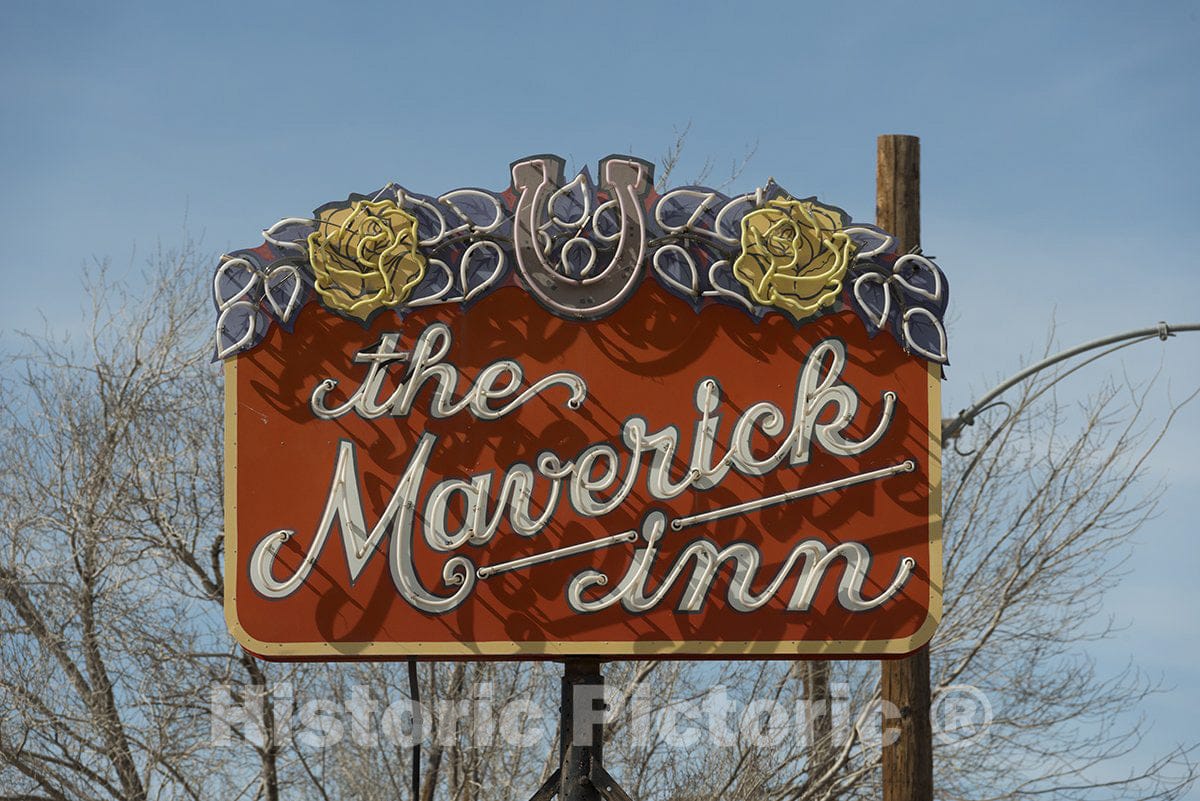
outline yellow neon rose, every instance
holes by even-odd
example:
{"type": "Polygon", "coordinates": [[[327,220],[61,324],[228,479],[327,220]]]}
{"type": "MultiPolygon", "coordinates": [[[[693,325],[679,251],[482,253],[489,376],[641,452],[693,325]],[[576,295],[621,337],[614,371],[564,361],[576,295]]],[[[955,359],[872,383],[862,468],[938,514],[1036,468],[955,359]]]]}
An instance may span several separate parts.
{"type": "Polygon", "coordinates": [[[426,269],[426,260],[418,249],[418,220],[391,200],[374,202],[359,200],[349,206],[320,213],[318,230],[308,236],[308,255],[315,277],[315,288],[324,304],[331,309],[364,321],[375,310],[403,303],[422,280],[426,269]]]}
{"type": "Polygon", "coordinates": [[[775,199],[748,213],[742,220],[741,253],[733,264],[733,274],[749,291],[756,303],[780,307],[797,319],[809,317],[835,301],[842,288],[842,281],[855,248],[849,236],[841,230],[849,220],[839,211],[813,202],[790,199],[775,199]]]}

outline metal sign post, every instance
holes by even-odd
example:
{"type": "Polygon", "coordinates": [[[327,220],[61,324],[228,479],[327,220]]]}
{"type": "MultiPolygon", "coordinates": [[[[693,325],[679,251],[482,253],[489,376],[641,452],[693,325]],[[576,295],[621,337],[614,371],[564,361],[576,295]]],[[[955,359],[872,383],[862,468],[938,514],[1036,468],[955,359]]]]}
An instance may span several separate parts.
{"type": "Polygon", "coordinates": [[[530,801],[548,801],[556,796],[563,801],[633,801],[603,766],[603,710],[594,706],[603,696],[604,681],[599,660],[578,658],[565,661],[561,686],[559,766],[533,795],[530,801]],[[581,699],[588,705],[582,721],[577,719],[581,699]]]}

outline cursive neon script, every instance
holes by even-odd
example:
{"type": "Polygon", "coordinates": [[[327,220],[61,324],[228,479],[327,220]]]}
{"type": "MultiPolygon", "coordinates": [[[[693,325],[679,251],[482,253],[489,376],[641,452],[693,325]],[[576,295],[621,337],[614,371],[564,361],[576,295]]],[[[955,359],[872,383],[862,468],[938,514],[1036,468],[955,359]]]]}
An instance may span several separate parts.
{"type": "Polygon", "coordinates": [[[486,366],[468,391],[458,399],[453,397],[459,378],[457,368],[444,361],[452,344],[452,332],[444,323],[434,323],[423,330],[411,351],[397,351],[400,333],[385,333],[374,350],[360,352],[352,359],[355,363],[368,365],[366,377],[345,402],[332,408],[325,404],[329,393],[337,387],[338,381],[329,377],[319,383],[310,396],[310,408],[318,419],[331,420],[353,411],[367,420],[385,416],[402,417],[410,414],[418,394],[427,383],[433,383],[434,391],[429,410],[429,415],[442,420],[467,410],[479,420],[497,420],[507,415],[551,387],[562,386],[570,390],[567,407],[575,411],[582,406],[587,394],[586,384],[578,375],[568,372],[555,373],[539,380],[523,392],[498,408],[493,408],[489,402],[509,398],[516,393],[524,379],[524,371],[519,363],[510,359],[499,360],[486,366]],[[385,398],[379,397],[390,367],[395,364],[406,364],[406,373],[398,388],[385,398]]]}
{"type": "MultiPolygon", "coordinates": [[[[652,500],[667,501],[687,492],[716,488],[732,472],[759,477],[785,465],[807,464],[814,446],[840,458],[860,454],[881,440],[895,417],[896,393],[884,392],[877,416],[865,437],[856,440],[846,432],[860,410],[859,394],[841,378],[846,364],[845,344],[833,337],[816,343],[799,369],[793,406],[787,412],[767,400],[751,404],[738,415],[722,439],[722,390],[717,380],[708,377],[696,383],[693,396],[696,416],[686,453],[677,426],[651,431],[647,421],[635,415],[621,424],[619,448],[607,442],[593,443],[568,460],[546,450],[533,461],[465,477],[444,479],[422,493],[428,462],[440,443],[437,434],[422,433],[380,519],[369,526],[363,509],[356,444],[344,439],[339,445],[325,508],[299,566],[280,579],[279,548],[296,533],[284,528],[265,535],[252,550],[249,567],[251,586],[268,598],[286,598],[304,585],[337,524],[351,581],[357,580],[386,537],[388,568],[396,590],[413,608],[435,615],[456,609],[488,576],[623,543],[639,541],[624,575],[609,593],[595,594],[610,578],[594,569],[577,574],[565,589],[566,601],[575,612],[591,612],[617,604],[635,615],[655,609],[679,582],[684,588],[677,611],[697,612],[711,593],[723,564],[732,564],[734,572],[727,591],[730,607],[743,612],[761,608],[796,575],[787,610],[806,612],[824,576],[839,560],[844,563],[836,600],[849,611],[871,610],[901,591],[916,563],[908,557],[878,595],[865,599],[862,590],[872,557],[861,543],[843,542],[830,549],[816,539],[800,540],[763,591],[752,591],[763,558],[756,547],[744,541],[723,546],[707,538],[693,539],[679,551],[656,589],[646,587],[664,535],[737,513],[905,473],[916,467],[911,460],[889,467],[669,522],[663,512],[647,508],[642,528],[500,564],[480,566],[458,551],[468,546],[484,548],[503,530],[525,538],[537,538],[564,505],[582,517],[601,518],[626,504],[640,483],[652,500]],[[426,584],[417,573],[414,557],[419,547],[446,554],[439,587],[426,584]],[[671,476],[678,457],[688,465],[681,477],[671,476]],[[457,523],[450,511],[463,510],[457,523]],[[758,443],[768,441],[766,456],[758,443]]],[[[573,372],[557,372],[534,381],[523,392],[524,369],[511,358],[490,363],[462,391],[459,370],[449,359],[454,337],[446,325],[435,322],[420,333],[409,351],[399,350],[400,333],[386,333],[376,345],[355,355],[354,363],[368,365],[364,379],[337,405],[328,404],[338,382],[329,378],[318,383],[309,399],[314,416],[328,421],[352,412],[368,419],[410,415],[424,386],[430,386],[428,414],[438,419],[465,413],[478,420],[497,420],[545,393],[565,388],[567,408],[578,410],[588,396],[586,382],[573,372]],[[405,367],[395,389],[383,395],[384,380],[393,364],[405,367]]]]}

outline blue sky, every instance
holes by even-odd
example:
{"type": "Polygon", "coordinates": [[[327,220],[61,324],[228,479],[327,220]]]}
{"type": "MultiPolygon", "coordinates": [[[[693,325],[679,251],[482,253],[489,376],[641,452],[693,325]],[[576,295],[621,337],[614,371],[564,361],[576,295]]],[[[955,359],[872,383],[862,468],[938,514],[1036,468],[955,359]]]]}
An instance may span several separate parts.
{"type": "MultiPolygon", "coordinates": [[[[83,301],[79,270],[94,257],[111,258],[114,270],[134,274],[157,245],[177,246],[185,226],[211,253],[258,243],[260,230],[275,220],[392,180],[429,193],[469,184],[503,189],[510,160],[533,153],[559,152],[580,166],[615,151],[656,159],[689,121],[692,132],[677,176],[686,180],[710,157],[718,174],[757,145],[740,187],[773,177],[795,194],[815,194],[865,221],[873,217],[875,136],[908,132],[922,137],[924,242],[953,282],[951,359],[945,410],[961,408],[1041,345],[1052,317],[1063,345],[1157,321],[1200,321],[1193,242],[1200,233],[1200,150],[1195,144],[1200,112],[1200,7],[1190,3],[820,4],[593,3],[588,5],[326,3],[6,4],[0,90],[0,215],[4,220],[0,347],[11,345],[13,329],[40,328],[39,309],[66,327],[83,301]]],[[[1129,657],[1178,688],[1149,705],[1153,746],[1195,739],[1190,712],[1200,707],[1200,625],[1186,605],[1200,568],[1193,521],[1200,512],[1200,478],[1193,447],[1200,433],[1200,408],[1190,408],[1150,467],[1172,485],[1111,608],[1130,628],[1096,653],[1116,667],[1129,657]]],[[[1137,378],[1160,366],[1176,397],[1200,385],[1200,334],[1143,346],[1088,376],[1124,369],[1137,378]]]]}

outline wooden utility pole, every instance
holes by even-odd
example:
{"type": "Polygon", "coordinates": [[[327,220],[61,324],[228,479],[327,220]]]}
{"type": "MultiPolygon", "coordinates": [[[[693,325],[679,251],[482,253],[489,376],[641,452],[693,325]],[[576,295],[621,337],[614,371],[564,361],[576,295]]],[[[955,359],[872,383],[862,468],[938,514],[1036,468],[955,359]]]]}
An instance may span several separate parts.
{"type": "MultiPolygon", "coordinates": [[[[900,720],[884,720],[884,746],[882,752],[883,801],[932,801],[933,789],[930,666],[928,647],[924,647],[907,658],[882,661],[881,698],[899,710],[900,720]],[[892,738],[896,740],[889,745],[885,744],[892,738]]],[[[900,252],[905,253],[920,245],[920,150],[918,137],[905,135],[881,135],[877,142],[877,225],[898,237],[900,252]]]]}

